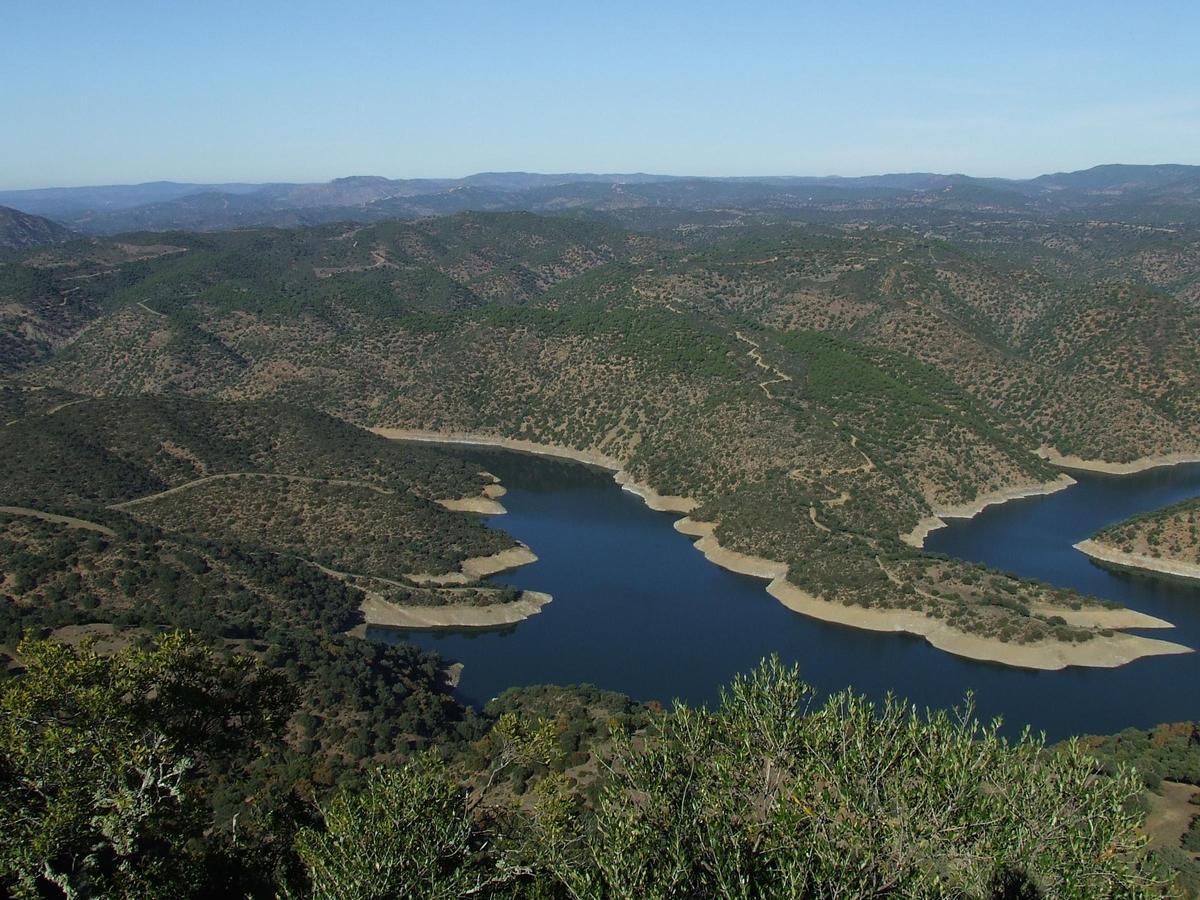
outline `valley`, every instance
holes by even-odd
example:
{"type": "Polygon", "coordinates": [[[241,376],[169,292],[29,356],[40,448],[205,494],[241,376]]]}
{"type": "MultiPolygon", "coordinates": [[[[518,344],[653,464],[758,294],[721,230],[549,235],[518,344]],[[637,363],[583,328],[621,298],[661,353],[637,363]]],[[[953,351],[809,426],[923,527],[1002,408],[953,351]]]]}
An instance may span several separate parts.
{"type": "Polygon", "coordinates": [[[1200,900],[1200,59],[1200,4],[862,4],[284,3],[17,3],[0,10],[0,392],[0,900],[1200,900]]]}
{"type": "MultiPolygon", "coordinates": [[[[61,308],[63,293],[83,280],[82,325],[68,324],[60,345],[38,350],[11,383],[21,398],[55,390],[72,397],[166,394],[227,403],[266,402],[316,409],[359,427],[549,447],[620,470],[647,495],[675,499],[726,553],[771,560],[778,593],[810,614],[939,636],[939,645],[994,659],[1035,660],[1034,647],[1082,664],[1116,641],[1120,659],[1169,649],[1168,643],[1104,633],[1073,613],[1101,606],[1083,594],[1004,578],[958,560],[937,560],[910,546],[941,517],[967,514],[997,500],[1065,486],[1070,479],[1038,450],[1125,464],[1150,456],[1199,452],[1197,311],[1164,288],[1060,280],[1023,261],[1000,265],[965,248],[952,253],[909,231],[768,226],[646,234],[605,224],[513,214],[470,213],[415,223],[124,237],[114,250],[102,242],[45,249],[5,268],[14,307],[33,320],[61,308]],[[174,251],[135,252],[141,242],[174,251]]],[[[377,578],[422,572],[417,558],[380,565],[371,530],[394,515],[395,498],[354,496],[354,487],[255,480],[243,486],[216,482],[190,490],[173,513],[169,499],[129,508],[160,527],[199,503],[210,520],[232,504],[253,508],[240,526],[231,520],[205,537],[230,529],[333,569],[377,578]],[[330,533],[317,508],[340,522],[357,555],[342,559],[320,541],[330,533]]],[[[482,487],[438,497],[465,500],[482,487]]],[[[482,498],[459,508],[495,509],[482,498]]]]}
{"type": "MultiPolygon", "coordinates": [[[[814,691],[835,699],[848,684],[885,711],[892,692],[937,711],[971,700],[982,717],[1002,716],[1008,736],[1029,725],[1057,739],[1193,718],[1189,698],[1165,686],[1195,679],[1200,633],[1188,587],[1147,585],[1097,567],[1075,548],[1094,533],[1143,555],[1154,540],[1177,558],[1193,550],[1184,521],[1154,519],[1191,508],[1200,445],[1200,230],[1148,200],[1119,225],[1081,218],[1032,195],[1009,209],[901,194],[827,198],[803,214],[771,204],[715,208],[754,189],[696,188],[714,208],[624,206],[547,215],[510,208],[411,218],[360,216],[249,227],[47,236],[0,259],[0,651],[12,673],[29,665],[31,638],[112,660],[158,647],[179,629],[232,659],[247,658],[294,696],[272,754],[256,767],[213,775],[214,822],[235,821],[237,798],[296,790],[315,797],[360,780],[367,765],[402,766],[426,753],[479,766],[503,729],[495,703],[535,704],[546,682],[595,684],[640,727],[673,700],[718,709],[718,687],[757,665],[798,665],[814,691]]],[[[595,784],[598,760],[573,742],[569,777],[595,784]]],[[[622,196],[678,191],[649,180],[622,196]]]]}
{"type": "MultiPolygon", "coordinates": [[[[716,703],[721,682],[771,651],[798,665],[817,690],[833,692],[846,683],[878,702],[892,691],[920,707],[947,708],[961,702],[968,687],[981,718],[1002,717],[1011,736],[1027,725],[1057,741],[1074,734],[1111,732],[1189,718],[1193,704],[1190,693],[1169,688],[1200,676],[1200,654],[1167,654],[1125,664],[1064,668],[1004,665],[946,652],[894,625],[881,631],[796,613],[765,590],[772,572],[745,559],[729,558],[691,532],[678,512],[656,511],[614,481],[610,470],[504,448],[460,444],[452,452],[498,474],[508,486],[508,514],[491,520],[537,551],[538,561],[489,580],[552,593],[555,602],[514,628],[489,632],[371,629],[370,635],[391,642],[414,643],[464,664],[459,695],[481,704],[514,684],[593,683],[669,706],[675,697],[697,706],[716,703]]],[[[1050,495],[994,506],[970,520],[954,520],[930,537],[931,552],[980,563],[1021,577],[1063,586],[1120,605],[1090,615],[1141,616],[1137,635],[1193,646],[1200,638],[1196,589],[1119,576],[1096,567],[1071,545],[1101,520],[1200,493],[1200,466],[1159,469],[1130,479],[1093,480],[1086,475],[1075,487],[1050,495]]]]}

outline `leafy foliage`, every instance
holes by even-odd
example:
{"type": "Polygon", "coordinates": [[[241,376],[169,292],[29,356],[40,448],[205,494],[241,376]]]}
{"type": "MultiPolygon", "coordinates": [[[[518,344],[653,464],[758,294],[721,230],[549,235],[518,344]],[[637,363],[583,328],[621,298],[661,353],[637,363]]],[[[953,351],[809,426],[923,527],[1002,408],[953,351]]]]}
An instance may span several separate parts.
{"type": "MultiPolygon", "coordinates": [[[[1162,888],[1161,876],[1146,864],[1138,814],[1125,806],[1138,787],[1126,771],[1098,780],[1094,761],[1073,744],[1051,755],[1028,736],[1011,745],[971,719],[939,713],[927,718],[892,700],[879,709],[849,693],[819,704],[794,672],[771,660],[749,676],[736,679],[716,711],[678,706],[636,737],[618,735],[594,812],[572,799],[560,775],[548,774],[534,789],[532,802],[472,819],[464,794],[453,796],[437,767],[420,777],[411,770],[373,782],[365,795],[340,799],[322,847],[338,860],[336,873],[304,843],[317,896],[335,896],[337,885],[375,878],[381,869],[410,887],[419,878],[393,855],[380,867],[372,828],[398,832],[392,847],[417,845],[405,861],[450,890],[505,881],[515,895],[587,898],[709,896],[736,897],[883,896],[1067,897],[1152,896],[1162,888]],[[434,785],[425,835],[402,835],[411,799],[392,796],[401,783],[417,797],[429,794],[434,785]],[[399,807],[395,825],[378,821],[394,805],[399,807]],[[488,848],[483,859],[466,854],[470,845],[488,848]]],[[[548,746],[533,729],[514,736],[535,754],[548,746]]]]}
{"type": "Polygon", "coordinates": [[[1162,724],[1149,730],[1130,728],[1110,736],[1091,736],[1080,739],[1088,751],[1103,760],[1109,771],[1115,771],[1120,767],[1128,767],[1137,771],[1147,788],[1157,789],[1163,779],[1200,785],[1200,730],[1194,722],[1162,724]]]}
{"type": "Polygon", "coordinates": [[[3,684],[0,700],[0,810],[11,825],[0,844],[0,879],[22,897],[56,889],[65,896],[195,896],[227,884],[231,870],[243,872],[242,890],[264,895],[282,889],[317,898],[415,896],[638,897],[947,896],[1150,896],[1164,883],[1145,857],[1135,777],[1122,767],[1100,778],[1095,761],[1074,742],[1050,754],[1026,735],[1012,745],[965,714],[922,715],[892,699],[879,708],[848,692],[819,703],[795,672],[772,659],[732,684],[715,711],[677,706],[631,732],[616,726],[600,758],[598,801],[589,805],[559,768],[565,722],[500,713],[486,739],[490,749],[457,773],[436,754],[418,754],[397,765],[373,768],[317,803],[313,816],[250,794],[242,838],[206,829],[201,800],[206,779],[246,768],[278,738],[291,697],[283,679],[247,656],[223,659],[193,639],[174,634],[148,648],[107,655],[47,642],[22,645],[25,673],[3,684]],[[538,772],[526,798],[495,790],[518,768],[538,772]]]}
{"type": "Polygon", "coordinates": [[[205,835],[204,779],[246,765],[258,747],[277,740],[290,708],[290,693],[282,678],[244,656],[223,661],[201,645],[177,634],[164,636],[149,650],[131,650],[108,656],[51,642],[21,644],[26,673],[0,684],[0,816],[6,824],[0,847],[0,877],[20,896],[37,897],[51,885],[67,896],[181,896],[193,893],[202,882],[208,849],[195,844],[205,835]]]}
{"type": "Polygon", "coordinates": [[[472,829],[463,790],[436,756],[429,756],[389,769],[375,769],[368,773],[364,783],[352,792],[340,792],[319,808],[320,826],[302,829],[296,836],[296,851],[306,870],[314,900],[368,900],[385,897],[458,898],[479,887],[481,880],[470,864],[472,829]]]}

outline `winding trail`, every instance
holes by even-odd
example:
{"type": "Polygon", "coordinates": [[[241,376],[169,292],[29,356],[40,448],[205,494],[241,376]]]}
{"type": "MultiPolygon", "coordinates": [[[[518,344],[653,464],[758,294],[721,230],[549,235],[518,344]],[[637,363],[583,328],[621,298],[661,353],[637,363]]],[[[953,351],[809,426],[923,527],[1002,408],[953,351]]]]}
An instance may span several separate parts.
{"type": "Polygon", "coordinates": [[[373,263],[363,266],[349,266],[324,268],[314,267],[314,274],[319,278],[327,278],[340,274],[368,271],[380,268],[398,268],[397,264],[390,260],[383,248],[378,246],[368,250],[373,263]]]}
{"type": "Polygon", "coordinates": [[[876,555],[875,560],[879,568],[888,579],[892,583],[898,586],[903,586],[905,583],[901,577],[886,567],[879,555],[876,555]]]}
{"type": "MultiPolygon", "coordinates": [[[[735,338],[751,346],[747,353],[757,367],[774,375],[776,377],[760,382],[759,386],[769,399],[780,399],[770,392],[770,385],[792,382],[793,378],[765,361],[762,356],[760,344],[742,334],[740,331],[734,331],[735,338]]],[[[859,466],[837,471],[837,474],[849,474],[874,471],[876,467],[872,459],[858,447],[858,437],[851,433],[850,444],[863,458],[864,462],[859,466]]],[[[831,532],[830,528],[819,520],[817,508],[814,504],[809,509],[809,517],[812,524],[818,529],[827,533],[831,532]]],[[[842,490],[836,498],[821,501],[827,508],[841,506],[850,499],[850,495],[842,490]]],[[[792,477],[804,480],[799,470],[794,470],[788,474],[792,477]]],[[[833,489],[827,487],[833,494],[833,489]]]]}
{"type": "MultiPolygon", "coordinates": [[[[876,466],[873,461],[858,445],[858,439],[857,435],[851,434],[849,440],[850,445],[861,455],[864,461],[861,465],[847,469],[839,470],[839,474],[851,474],[861,472],[871,472],[876,470],[876,466]]],[[[838,424],[834,422],[835,426],[838,424]]]]}
{"type": "Polygon", "coordinates": [[[122,510],[194,488],[215,481],[245,477],[267,478],[300,483],[315,483],[364,488],[383,495],[391,495],[395,492],[372,483],[346,479],[330,479],[296,475],[258,472],[233,472],[204,476],[157,493],[111,505],[111,509],[122,510]]]}
{"type": "Polygon", "coordinates": [[[45,414],[48,416],[53,415],[68,407],[86,402],[89,398],[82,398],[74,400],[68,401],[56,405],[47,410],[45,414]]]}
{"type": "Polygon", "coordinates": [[[86,397],[63,402],[53,406],[43,412],[33,412],[4,423],[5,427],[12,426],[26,420],[39,416],[50,416],[55,414],[61,410],[74,405],[86,402],[94,398],[86,397]]]}
{"type": "Polygon", "coordinates": [[[11,506],[0,506],[0,513],[36,518],[47,522],[64,525],[73,528],[93,531],[109,537],[116,537],[116,532],[112,529],[97,523],[69,516],[64,516],[30,508],[11,506]]]}
{"type": "Polygon", "coordinates": [[[380,576],[362,573],[352,573],[331,569],[313,560],[299,556],[290,557],[304,563],[316,569],[329,576],[348,583],[360,580],[368,580],[378,582],[399,588],[410,588],[412,583],[406,583],[380,576]]]}
{"type": "Polygon", "coordinates": [[[735,331],[735,337],[739,340],[750,345],[751,349],[747,353],[757,367],[771,373],[777,377],[758,383],[760,387],[769,399],[779,399],[768,390],[770,385],[793,381],[792,377],[765,362],[760,351],[760,344],[745,336],[739,331],[735,331]]]}

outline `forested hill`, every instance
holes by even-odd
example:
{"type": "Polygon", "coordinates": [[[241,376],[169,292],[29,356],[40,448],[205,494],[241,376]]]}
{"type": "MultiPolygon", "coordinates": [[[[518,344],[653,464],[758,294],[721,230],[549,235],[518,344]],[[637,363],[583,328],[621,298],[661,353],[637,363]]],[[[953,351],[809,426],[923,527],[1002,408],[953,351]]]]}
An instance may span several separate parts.
{"type": "Polygon", "coordinates": [[[921,229],[772,225],[679,228],[652,236],[603,223],[511,213],[468,213],[432,220],[209,234],[145,234],[33,252],[0,268],[6,364],[19,403],[32,403],[30,388],[79,396],[157,394],[228,400],[267,400],[316,409],[355,424],[506,436],[604,454],[660,493],[689,497],[725,547],[781,562],[792,587],[833,606],[918,614],[915,621],[993,640],[998,659],[1012,646],[1068,648],[1102,640],[1127,648],[1150,646],[1088,626],[1089,599],[922,554],[900,541],[936,512],[970,508],[996,492],[1037,487],[1060,476],[1035,450],[1117,461],[1200,449],[1200,367],[1196,294],[1200,265],[1191,231],[1075,226],[1026,233],[1014,225],[953,230],[935,241],[921,229]]]}
{"type": "Polygon", "coordinates": [[[71,229],[48,219],[0,205],[0,251],[11,250],[23,250],[41,245],[64,242],[78,236],[71,229]]]}
{"type": "MultiPolygon", "coordinates": [[[[0,818],[13,825],[0,845],[0,890],[23,895],[590,897],[725,895],[732,884],[755,896],[1156,896],[1172,877],[1194,885],[1193,828],[1156,825],[1157,854],[1141,838],[1145,778],[1094,757],[1135,758],[1177,786],[1190,776],[1193,732],[1177,729],[1048,750],[943,714],[919,716],[900,703],[874,708],[852,693],[816,700],[794,673],[771,661],[733,684],[719,709],[664,711],[589,687],[513,691],[476,710],[454,700],[446,661],[413,647],[362,640],[369,602],[427,607],[508,604],[517,593],[477,582],[467,562],[523,550],[504,532],[455,507],[501,494],[494,478],[447,450],[387,440],[371,427],[469,433],[554,445],[622,466],[630,477],[690,508],[691,529],[712,530],[723,549],[773,560],[774,592],[802,611],[859,622],[880,616],[945,648],[1021,665],[1083,665],[1182,649],[1108,626],[1126,614],[1082,595],[927,553],[915,545],[934,513],[968,512],[992,497],[1063,483],[1052,453],[1121,462],[1159,453],[1200,453],[1200,238],[1186,225],[984,219],[803,225],[672,211],[647,231],[589,218],[471,212],[433,219],[213,232],[144,232],[37,247],[0,260],[0,637],[8,678],[0,682],[0,818]]],[[[1165,787],[1177,820],[1190,789],[1165,787]]]]}

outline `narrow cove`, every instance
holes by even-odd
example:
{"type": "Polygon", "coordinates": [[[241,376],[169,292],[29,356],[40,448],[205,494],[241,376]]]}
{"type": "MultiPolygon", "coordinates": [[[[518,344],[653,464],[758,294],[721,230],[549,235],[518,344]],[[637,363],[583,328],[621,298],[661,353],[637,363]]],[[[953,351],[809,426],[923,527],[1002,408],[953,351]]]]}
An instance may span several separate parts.
{"type": "MultiPolygon", "coordinates": [[[[511,628],[483,632],[402,632],[373,628],[369,635],[380,640],[415,642],[465,665],[459,689],[464,699],[481,704],[512,685],[588,682],[644,700],[714,702],[719,686],[773,652],[798,665],[804,678],[824,692],[851,686],[877,699],[890,691],[920,706],[953,707],[971,690],[981,717],[1003,716],[1012,732],[1027,724],[1056,738],[1197,717],[1199,712],[1178,686],[1200,679],[1200,653],[1143,659],[1119,668],[1035,672],[963,659],[934,649],[919,637],[871,632],[824,623],[789,611],[765,592],[763,579],[733,574],[707,562],[672,525],[677,516],[655,512],[614,483],[610,472],[580,464],[491,448],[461,447],[454,450],[499,476],[508,492],[502,500],[509,513],[492,521],[537,552],[540,561],[494,577],[492,581],[549,593],[555,598],[541,613],[511,628]]],[[[1200,589],[1142,576],[1107,572],[1070,546],[1105,524],[1200,492],[1200,465],[1183,465],[1126,476],[1076,475],[1079,484],[1061,493],[992,506],[972,520],[956,520],[930,535],[926,548],[1114,600],[1175,623],[1177,628],[1146,634],[1200,647],[1200,589]]]]}

